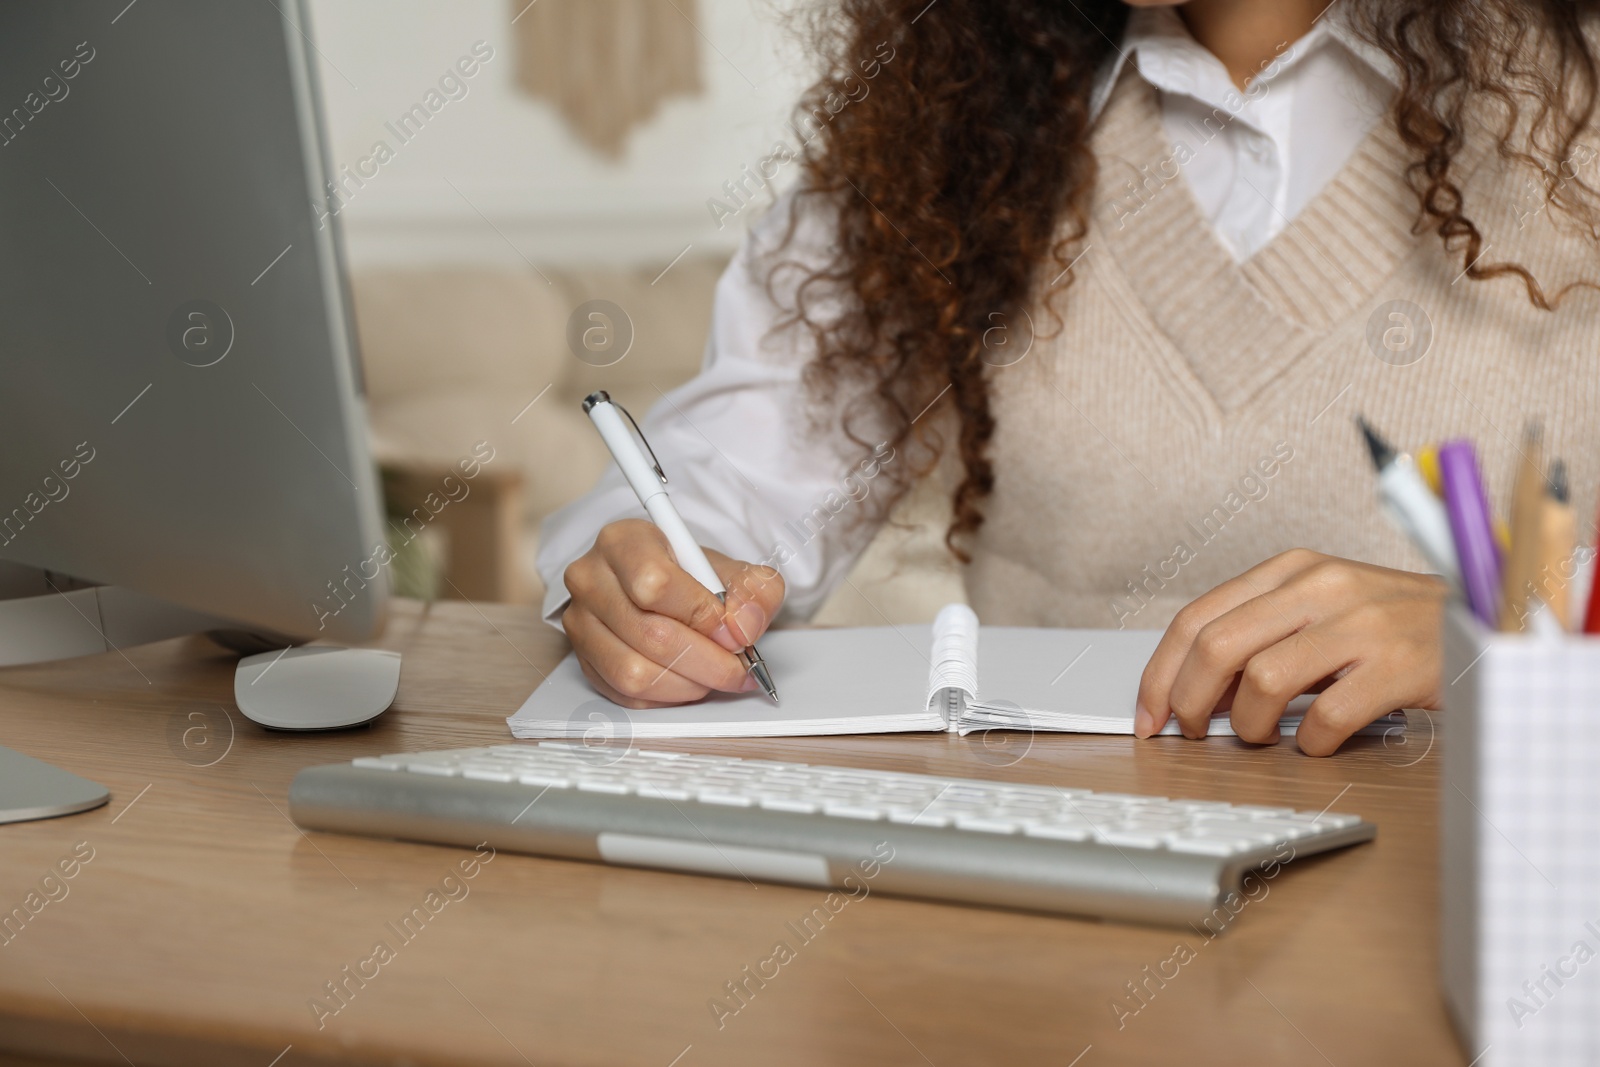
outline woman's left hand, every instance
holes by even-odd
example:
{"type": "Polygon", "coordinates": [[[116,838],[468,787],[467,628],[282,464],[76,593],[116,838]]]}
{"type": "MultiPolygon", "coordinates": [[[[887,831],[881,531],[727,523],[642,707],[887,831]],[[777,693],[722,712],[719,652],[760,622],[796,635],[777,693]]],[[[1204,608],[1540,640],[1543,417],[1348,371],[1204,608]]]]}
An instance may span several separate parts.
{"type": "Polygon", "coordinates": [[[1326,685],[1307,712],[1296,736],[1300,748],[1309,755],[1330,755],[1354,732],[1396,708],[1437,708],[1441,696],[1441,616],[1449,588],[1437,577],[1378,567],[1298,548],[1276,556],[1205,594],[1177,613],[1141,677],[1135,732],[1140,737],[1152,736],[1175,714],[1186,737],[1205,737],[1214,709],[1229,710],[1234,733],[1246,741],[1271,744],[1279,739],[1278,723],[1291,699],[1326,685]]]}

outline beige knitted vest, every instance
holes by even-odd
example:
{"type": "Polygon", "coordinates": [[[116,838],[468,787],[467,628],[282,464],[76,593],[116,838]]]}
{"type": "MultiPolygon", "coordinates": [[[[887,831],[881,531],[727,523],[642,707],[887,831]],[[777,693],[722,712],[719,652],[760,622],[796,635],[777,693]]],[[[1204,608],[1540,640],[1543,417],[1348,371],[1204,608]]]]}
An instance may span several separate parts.
{"type": "MultiPolygon", "coordinates": [[[[1047,313],[1033,311],[1038,336],[1026,358],[993,372],[996,486],[965,577],[969,598],[986,624],[1161,628],[1189,600],[1279,551],[1298,546],[1387,566],[1423,570],[1424,562],[1378,511],[1370,460],[1351,418],[1359,412],[1406,450],[1461,435],[1476,439],[1491,499],[1504,513],[1524,421],[1539,416],[1552,452],[1567,459],[1582,532],[1592,538],[1600,455],[1600,297],[1576,291],[1555,314],[1536,310],[1516,280],[1472,281],[1433,234],[1412,235],[1418,204],[1402,178],[1407,157],[1390,120],[1383,121],[1324,190],[1275,240],[1242,265],[1235,262],[1198,209],[1180,172],[1184,155],[1164,137],[1155,90],[1131,71],[1122,78],[1093,137],[1101,168],[1094,214],[1070,288],[1055,299],[1063,323],[1052,337],[1047,313]]],[[[1529,172],[1511,170],[1478,135],[1462,159],[1468,211],[1491,244],[1486,259],[1522,261],[1549,288],[1578,276],[1600,277],[1600,259],[1529,192],[1529,172]]]]}

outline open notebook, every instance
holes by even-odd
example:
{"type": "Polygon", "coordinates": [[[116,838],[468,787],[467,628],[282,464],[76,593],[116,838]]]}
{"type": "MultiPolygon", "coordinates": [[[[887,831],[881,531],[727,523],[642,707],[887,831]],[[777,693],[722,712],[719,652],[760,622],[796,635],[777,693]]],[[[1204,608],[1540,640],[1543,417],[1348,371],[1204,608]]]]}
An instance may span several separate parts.
{"type": "MultiPolygon", "coordinates": [[[[761,693],[718,694],[693,704],[641,711],[623,709],[596,694],[570,653],[507,722],[518,738],[581,738],[608,724],[635,738],[745,737],[948,730],[962,733],[999,728],[1101,734],[1131,734],[1140,674],[1161,637],[1160,631],[981,627],[973,610],[957,603],[943,608],[931,626],[772,631],[759,644],[782,699],[776,706],[761,693]]],[[[1297,699],[1281,723],[1282,734],[1292,735],[1311,697],[1297,699]]],[[[1397,712],[1362,731],[1380,735],[1405,726],[1404,714],[1397,712]]],[[[1232,734],[1225,714],[1212,721],[1212,735],[1232,734]]],[[[1180,734],[1175,720],[1161,732],[1180,734]]]]}

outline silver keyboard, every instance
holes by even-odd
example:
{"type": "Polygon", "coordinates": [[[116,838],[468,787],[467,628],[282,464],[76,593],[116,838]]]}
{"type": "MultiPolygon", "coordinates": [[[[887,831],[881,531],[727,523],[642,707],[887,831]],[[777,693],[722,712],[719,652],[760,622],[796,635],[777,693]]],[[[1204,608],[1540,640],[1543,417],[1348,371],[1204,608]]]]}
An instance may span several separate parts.
{"type": "Polygon", "coordinates": [[[387,755],[302,770],[290,788],[291,816],[301,827],[468,846],[483,842],[512,851],[731,877],[1162,923],[1205,922],[1239,893],[1245,872],[1265,866],[1271,872],[1296,857],[1372,839],[1376,828],[1353,815],[761,760],[546,742],[387,755]]]}

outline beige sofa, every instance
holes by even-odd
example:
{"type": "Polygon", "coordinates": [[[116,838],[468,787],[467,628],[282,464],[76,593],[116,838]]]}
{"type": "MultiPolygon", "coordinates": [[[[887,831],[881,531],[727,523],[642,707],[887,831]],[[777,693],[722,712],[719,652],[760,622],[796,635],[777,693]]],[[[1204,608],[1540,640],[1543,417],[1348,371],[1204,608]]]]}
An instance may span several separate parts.
{"type": "MultiPolygon", "coordinates": [[[[541,519],[590,488],[609,459],[580,410],[581,397],[600,387],[639,413],[697,371],[703,354],[715,282],[725,264],[720,260],[685,258],[667,270],[435,268],[357,271],[352,282],[376,454],[383,467],[391,511],[410,513],[481,440],[495,450],[467,497],[440,510],[421,538],[440,565],[439,595],[538,603],[544,592],[533,565],[541,519]],[[628,354],[610,366],[595,366],[574,356],[567,343],[568,320],[580,305],[600,298],[623,309],[635,333],[628,354]]],[[[943,503],[931,489],[912,495],[816,618],[822,623],[870,625],[928,620],[943,603],[962,598],[959,580],[942,546],[943,503]]]]}

